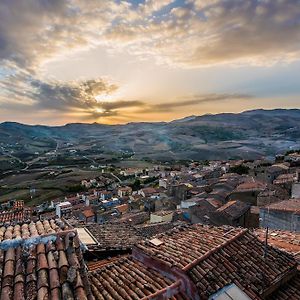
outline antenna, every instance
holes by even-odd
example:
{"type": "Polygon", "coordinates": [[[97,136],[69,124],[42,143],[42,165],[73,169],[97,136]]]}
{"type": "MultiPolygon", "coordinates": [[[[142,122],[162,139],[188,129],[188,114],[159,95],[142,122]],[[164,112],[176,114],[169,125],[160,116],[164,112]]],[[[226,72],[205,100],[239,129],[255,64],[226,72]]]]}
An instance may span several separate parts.
{"type": "Polygon", "coordinates": [[[266,258],[268,249],[268,241],[269,225],[269,215],[270,209],[268,205],[268,211],[266,223],[266,232],[265,239],[264,252],[263,257],[266,258]]]}
{"type": "Polygon", "coordinates": [[[264,252],[263,256],[265,259],[267,255],[268,245],[268,234],[269,228],[267,225],[266,230],[265,241],[264,252]]]}

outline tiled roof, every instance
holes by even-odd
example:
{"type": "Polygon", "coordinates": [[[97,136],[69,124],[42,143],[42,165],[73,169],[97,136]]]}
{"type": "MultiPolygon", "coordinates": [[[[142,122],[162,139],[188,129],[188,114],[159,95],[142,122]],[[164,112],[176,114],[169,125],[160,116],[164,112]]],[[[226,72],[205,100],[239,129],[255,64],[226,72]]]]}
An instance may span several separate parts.
{"type": "Polygon", "coordinates": [[[199,225],[195,226],[181,225],[165,233],[156,235],[156,237],[163,242],[159,247],[155,247],[150,241],[142,241],[136,246],[153,257],[161,259],[170,266],[176,266],[183,268],[196,259],[206,253],[207,250],[217,247],[231,238],[241,231],[241,229],[228,227],[208,227],[199,225]]]}
{"type": "Polygon", "coordinates": [[[20,244],[14,244],[12,240],[11,246],[7,248],[0,243],[1,300],[26,299],[35,299],[39,300],[46,299],[93,299],[89,287],[88,276],[80,248],[79,240],[75,231],[66,231],[58,233],[50,234],[42,236],[37,240],[33,238],[25,239],[21,239],[20,244]]]}
{"type": "Polygon", "coordinates": [[[15,224],[26,221],[30,220],[31,216],[31,209],[28,207],[24,207],[24,202],[20,200],[21,201],[15,201],[14,204],[13,208],[5,211],[1,211],[0,214],[0,224],[7,224],[12,222],[15,224]]]}
{"type": "Polygon", "coordinates": [[[34,237],[45,234],[55,233],[64,230],[69,229],[65,222],[60,219],[52,219],[48,220],[33,222],[14,225],[2,226],[0,229],[0,241],[20,238],[25,239],[30,237],[34,237]]]}
{"type": "Polygon", "coordinates": [[[168,210],[160,210],[162,211],[158,211],[151,213],[154,215],[164,217],[162,216],[166,216],[174,213],[174,211],[168,210]]]}
{"type": "Polygon", "coordinates": [[[156,235],[167,231],[177,226],[182,223],[166,222],[161,222],[163,223],[159,223],[143,225],[135,226],[135,228],[137,231],[142,237],[147,239],[152,237],[156,235]]]}
{"type": "Polygon", "coordinates": [[[271,300],[296,300],[300,299],[300,272],[297,273],[299,274],[282,286],[267,299],[271,300]]]}
{"type": "Polygon", "coordinates": [[[252,299],[257,299],[269,293],[269,289],[275,285],[287,275],[296,270],[297,264],[291,255],[285,253],[271,247],[268,248],[266,257],[264,257],[264,244],[260,241],[250,232],[246,229],[223,227],[213,227],[201,225],[196,225],[188,227],[176,228],[158,236],[157,234],[155,243],[148,241],[142,241],[134,249],[133,254],[137,255],[142,252],[163,264],[172,268],[178,267],[186,273],[196,286],[201,299],[206,299],[221,288],[233,282],[248,294],[252,299]]]}
{"type": "Polygon", "coordinates": [[[135,225],[143,223],[148,220],[149,220],[149,212],[139,211],[137,212],[130,212],[122,215],[122,217],[111,221],[111,222],[118,223],[125,223],[133,225],[135,225]]]}
{"type": "Polygon", "coordinates": [[[267,184],[263,182],[257,181],[253,181],[251,182],[246,182],[241,184],[237,186],[235,191],[239,192],[244,191],[253,191],[257,190],[261,191],[265,189],[267,186],[267,184]]]}
{"type": "Polygon", "coordinates": [[[88,230],[93,236],[98,244],[89,246],[89,250],[105,251],[114,250],[126,250],[131,249],[133,245],[141,239],[141,238],[132,226],[124,224],[119,224],[110,223],[102,225],[98,224],[87,225],[85,226],[88,230]]]}
{"type": "Polygon", "coordinates": [[[230,201],[221,207],[216,210],[217,213],[221,213],[229,217],[230,218],[234,219],[238,218],[243,215],[246,211],[250,209],[250,205],[247,204],[238,200],[232,200],[234,201],[230,201]]]}
{"type": "MultiPolygon", "coordinates": [[[[290,253],[294,255],[299,255],[299,259],[300,257],[300,232],[293,232],[289,231],[275,230],[269,229],[268,239],[268,243],[273,246],[290,253]]],[[[260,229],[255,229],[254,233],[256,234],[261,241],[265,241],[266,229],[258,228],[260,229]]]]}
{"type": "Polygon", "coordinates": [[[96,216],[95,215],[95,214],[92,209],[87,209],[83,210],[82,214],[83,214],[85,218],[88,218],[96,216]]]}
{"type": "MultiPolygon", "coordinates": [[[[91,287],[93,294],[96,299],[147,299],[156,296],[158,300],[159,295],[172,285],[180,286],[180,281],[171,280],[165,277],[156,271],[147,267],[138,261],[130,257],[126,258],[122,258],[112,263],[99,268],[99,269],[90,273],[91,287]]],[[[188,299],[187,297],[181,294],[179,290],[177,290],[176,295],[167,299],[188,299]]],[[[168,298],[160,298],[164,300],[168,298]]]]}
{"type": "Polygon", "coordinates": [[[300,199],[288,199],[290,200],[285,200],[283,201],[271,204],[261,209],[266,209],[282,211],[292,212],[297,214],[299,213],[300,215],[300,199]]]}

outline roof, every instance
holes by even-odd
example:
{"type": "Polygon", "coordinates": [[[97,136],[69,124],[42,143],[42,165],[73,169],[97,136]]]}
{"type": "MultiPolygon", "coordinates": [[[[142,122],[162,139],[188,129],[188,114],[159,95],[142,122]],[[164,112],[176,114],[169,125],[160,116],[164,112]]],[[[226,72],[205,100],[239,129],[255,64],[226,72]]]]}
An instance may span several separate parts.
{"type": "Polygon", "coordinates": [[[100,251],[123,250],[127,250],[131,249],[133,245],[141,239],[139,235],[132,226],[125,224],[119,224],[110,223],[102,225],[96,224],[88,225],[84,226],[92,235],[95,240],[96,240],[97,244],[95,245],[88,246],[89,251],[100,251]]]}
{"type": "Polygon", "coordinates": [[[174,211],[168,210],[160,210],[162,211],[158,211],[151,213],[151,215],[162,216],[160,217],[166,216],[172,214],[174,214],[174,211]]]}
{"type": "Polygon", "coordinates": [[[126,213],[128,210],[128,206],[129,208],[128,204],[121,204],[123,205],[116,206],[115,209],[119,211],[121,213],[126,213]]]}
{"type": "Polygon", "coordinates": [[[257,190],[261,191],[264,190],[267,186],[267,184],[263,182],[257,181],[253,181],[251,182],[246,182],[241,184],[236,187],[235,191],[241,192],[242,191],[253,191],[257,190]]]}
{"type": "Polygon", "coordinates": [[[300,299],[300,272],[298,272],[297,276],[296,276],[288,282],[286,283],[277,290],[270,296],[269,300],[295,300],[300,299]]]}
{"type": "MultiPolygon", "coordinates": [[[[282,250],[290,253],[294,255],[299,255],[299,259],[300,257],[300,232],[295,232],[269,229],[268,240],[269,244],[282,250]]],[[[262,228],[255,229],[255,233],[261,241],[265,241],[266,230],[262,228]]]]}
{"type": "Polygon", "coordinates": [[[111,220],[111,222],[116,223],[127,223],[133,225],[144,223],[145,221],[149,220],[149,213],[144,211],[139,211],[135,212],[131,212],[123,214],[120,218],[117,218],[113,220],[111,220]]]}
{"type": "Polygon", "coordinates": [[[235,228],[226,226],[220,227],[215,227],[202,225],[185,226],[179,227],[155,237],[162,243],[155,245],[148,241],[142,241],[133,250],[134,255],[142,252],[163,264],[171,268],[177,267],[186,273],[196,286],[201,299],[206,299],[221,288],[233,282],[246,293],[249,297],[254,299],[261,298],[269,294],[277,282],[296,272],[297,263],[291,255],[270,247],[266,257],[264,257],[264,244],[260,241],[248,229],[235,228]]]}
{"type": "Polygon", "coordinates": [[[148,188],[143,188],[141,191],[145,194],[153,194],[157,192],[156,189],[151,187],[146,187],[148,188]]]}
{"type": "Polygon", "coordinates": [[[80,244],[76,232],[71,230],[58,233],[53,233],[46,235],[42,235],[37,238],[29,238],[21,239],[16,243],[12,243],[8,248],[0,242],[0,259],[1,281],[2,285],[0,298],[2,300],[25,299],[80,299],[84,300],[89,298],[90,293],[88,277],[80,248],[80,244]]]}
{"type": "Polygon", "coordinates": [[[273,182],[275,184],[291,183],[296,181],[296,177],[295,174],[291,174],[290,173],[286,174],[282,174],[277,177],[273,182]]]}
{"type": "Polygon", "coordinates": [[[270,209],[268,210],[279,211],[291,212],[293,213],[300,214],[300,199],[288,199],[290,200],[286,200],[279,202],[273,203],[265,207],[261,208],[263,210],[270,209]]]}
{"type": "Polygon", "coordinates": [[[65,230],[69,229],[66,223],[59,219],[52,219],[48,220],[26,223],[14,225],[2,226],[0,229],[0,243],[4,240],[18,239],[22,238],[23,239],[34,237],[45,234],[51,234],[65,230]]]}
{"type": "MultiPolygon", "coordinates": [[[[127,258],[123,258],[101,267],[94,271],[90,272],[91,287],[93,294],[96,299],[147,299],[144,297],[157,297],[163,293],[170,292],[171,285],[175,285],[175,293],[180,297],[167,297],[170,299],[189,299],[180,293],[177,287],[181,285],[180,281],[175,279],[171,280],[154,270],[147,267],[140,262],[130,257],[127,258]]],[[[163,299],[168,299],[166,298],[160,298],[163,299]]]]}
{"type": "Polygon", "coordinates": [[[249,204],[242,202],[238,200],[232,200],[234,201],[230,201],[221,207],[216,210],[217,213],[221,213],[229,217],[230,218],[234,219],[238,218],[244,214],[249,210],[251,206],[249,204]]]}
{"type": "Polygon", "coordinates": [[[83,214],[85,218],[90,218],[95,216],[95,214],[91,208],[83,210],[82,214],[83,214]]]}
{"type": "Polygon", "coordinates": [[[31,216],[30,210],[11,210],[7,211],[1,211],[0,214],[0,224],[10,223],[11,222],[18,223],[26,221],[30,219],[30,214],[31,216]]]}
{"type": "Polygon", "coordinates": [[[179,225],[181,223],[167,222],[162,222],[160,223],[156,223],[152,224],[142,225],[135,226],[135,228],[140,235],[144,238],[150,238],[160,233],[166,232],[167,231],[179,225]]]}

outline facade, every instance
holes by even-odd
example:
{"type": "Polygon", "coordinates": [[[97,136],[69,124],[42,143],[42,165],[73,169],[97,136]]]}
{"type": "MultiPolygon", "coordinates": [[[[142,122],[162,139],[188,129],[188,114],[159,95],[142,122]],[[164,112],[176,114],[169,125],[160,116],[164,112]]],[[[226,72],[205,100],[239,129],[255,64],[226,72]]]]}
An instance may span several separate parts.
{"type": "Polygon", "coordinates": [[[64,201],[66,202],[63,202],[56,204],[56,216],[60,218],[63,217],[67,217],[71,215],[73,210],[72,204],[68,201],[64,201]]]}
{"type": "Polygon", "coordinates": [[[260,227],[268,227],[272,229],[286,230],[291,231],[295,231],[300,232],[300,199],[291,199],[272,204],[268,206],[260,208],[260,227]]]}
{"type": "Polygon", "coordinates": [[[157,223],[166,222],[170,222],[172,221],[174,212],[172,211],[158,211],[160,212],[151,213],[150,218],[150,223],[157,223]]]}

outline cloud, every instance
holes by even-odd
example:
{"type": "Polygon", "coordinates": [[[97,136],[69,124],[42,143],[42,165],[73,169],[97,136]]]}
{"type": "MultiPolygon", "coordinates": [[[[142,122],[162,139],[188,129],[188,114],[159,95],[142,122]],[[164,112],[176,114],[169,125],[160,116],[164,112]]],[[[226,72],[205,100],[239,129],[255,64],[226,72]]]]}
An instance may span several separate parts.
{"type": "Polygon", "coordinates": [[[252,64],[263,64],[280,61],[298,60],[300,56],[299,46],[300,38],[300,0],[276,0],[272,1],[242,0],[189,0],[180,2],[168,0],[149,0],[137,6],[125,1],[117,2],[113,1],[55,0],[51,1],[39,0],[22,1],[18,0],[0,1],[0,60],[13,63],[20,67],[35,71],[40,64],[52,58],[80,49],[104,45],[109,49],[122,49],[138,55],[153,55],[157,60],[183,66],[194,67],[212,64],[234,62],[252,64]]]}
{"type": "Polygon", "coordinates": [[[78,113],[79,115],[89,119],[102,117],[103,118],[117,115],[121,109],[133,107],[141,107],[145,104],[140,101],[120,101],[106,102],[97,100],[97,96],[106,95],[110,95],[117,91],[119,87],[115,84],[110,83],[106,80],[101,78],[90,80],[63,82],[53,80],[51,81],[43,81],[27,74],[18,75],[8,77],[5,82],[1,82],[0,87],[10,85],[11,88],[5,88],[5,94],[0,97],[0,108],[17,111],[31,111],[42,112],[47,111],[53,114],[57,113],[62,114],[78,113]],[[6,100],[12,96],[14,97],[14,101],[7,102],[6,100]]]}
{"type": "Polygon", "coordinates": [[[153,105],[148,106],[147,109],[140,110],[140,113],[155,112],[167,113],[173,111],[178,108],[201,105],[201,104],[227,101],[231,101],[236,99],[241,100],[250,99],[255,97],[249,94],[231,93],[233,94],[213,94],[197,95],[190,97],[186,96],[176,100],[170,101],[166,101],[165,103],[153,105]]]}
{"type": "Polygon", "coordinates": [[[300,0],[188,0],[184,1],[162,0],[147,0],[140,4],[133,4],[128,1],[68,0],[5,0],[0,2],[0,104],[3,109],[35,110],[65,113],[76,111],[84,115],[105,117],[115,115],[128,108],[136,108],[142,111],[148,109],[163,111],[202,103],[233,99],[239,95],[208,95],[156,105],[137,100],[100,103],[95,97],[102,93],[112,93],[119,87],[103,79],[79,80],[75,82],[61,82],[42,77],[41,70],[44,64],[52,59],[62,58],[79,50],[95,48],[100,46],[115,53],[126,51],[141,58],[153,57],[157,62],[183,68],[196,68],[219,64],[268,65],[280,62],[286,63],[300,59],[300,0]]]}

